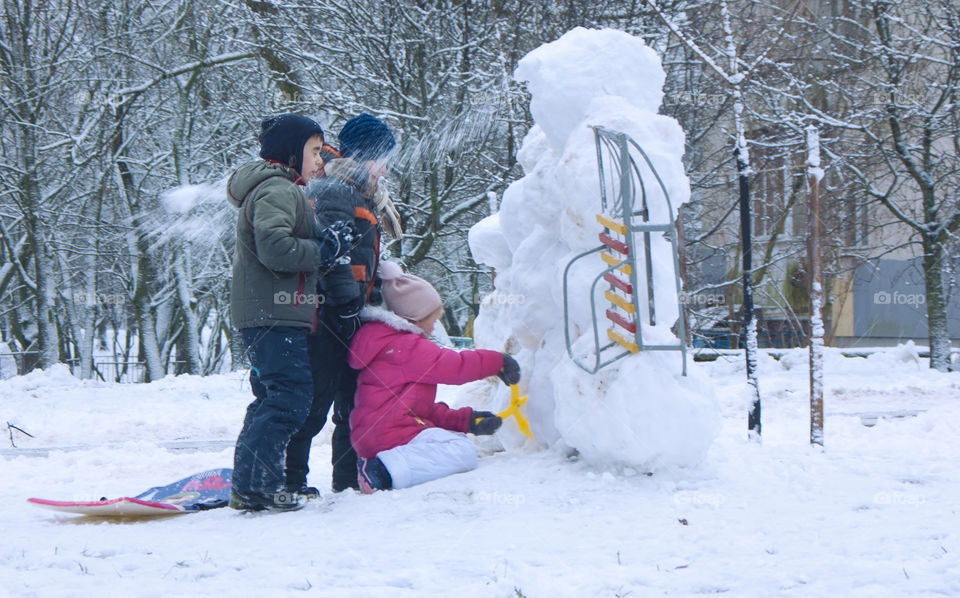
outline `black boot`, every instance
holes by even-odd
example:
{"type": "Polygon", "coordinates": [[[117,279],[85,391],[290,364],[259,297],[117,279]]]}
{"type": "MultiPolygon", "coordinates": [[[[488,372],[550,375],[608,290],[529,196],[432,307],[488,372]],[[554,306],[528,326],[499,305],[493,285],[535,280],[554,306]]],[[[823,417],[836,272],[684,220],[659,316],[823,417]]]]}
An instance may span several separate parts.
{"type": "Polygon", "coordinates": [[[246,493],[231,489],[229,508],[250,512],[268,511],[273,512],[284,512],[300,510],[304,507],[305,499],[301,498],[298,494],[286,492],[279,492],[271,494],[246,493]]]}
{"type": "Polygon", "coordinates": [[[304,484],[296,487],[288,486],[285,488],[286,492],[297,495],[308,500],[320,498],[320,492],[316,487],[308,486],[304,484]]]}

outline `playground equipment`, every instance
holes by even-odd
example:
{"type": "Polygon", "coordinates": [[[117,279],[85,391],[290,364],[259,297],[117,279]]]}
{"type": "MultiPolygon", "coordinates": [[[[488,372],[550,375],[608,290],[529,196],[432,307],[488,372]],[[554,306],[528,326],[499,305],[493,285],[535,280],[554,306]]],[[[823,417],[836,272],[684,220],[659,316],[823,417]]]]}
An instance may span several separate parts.
{"type": "Polygon", "coordinates": [[[573,361],[588,373],[592,373],[626,356],[644,351],[680,351],[682,359],[682,373],[686,376],[685,324],[680,300],[682,289],[679,274],[679,256],[673,210],[666,187],[644,150],[629,135],[594,126],[601,195],[601,211],[595,217],[603,230],[598,234],[599,246],[577,255],[565,266],[563,283],[566,351],[573,361]],[[664,345],[644,343],[641,329],[643,321],[641,291],[646,290],[646,321],[649,326],[657,326],[657,319],[651,246],[651,233],[662,233],[672,247],[672,262],[680,317],[678,321],[679,343],[664,345]],[[590,302],[594,343],[592,365],[580,361],[573,351],[570,336],[568,296],[568,277],[572,266],[581,259],[597,253],[605,266],[595,277],[590,288],[590,302]],[[647,187],[637,155],[641,157],[662,191],[667,209],[667,222],[651,222],[647,187]],[[609,322],[606,334],[609,344],[601,345],[597,315],[597,285],[602,281],[609,285],[602,295],[608,303],[603,314],[609,322]],[[616,192],[608,194],[607,175],[616,192]],[[639,276],[640,271],[645,274],[643,281],[639,276]],[[643,239],[638,244],[637,235],[643,239]]]}

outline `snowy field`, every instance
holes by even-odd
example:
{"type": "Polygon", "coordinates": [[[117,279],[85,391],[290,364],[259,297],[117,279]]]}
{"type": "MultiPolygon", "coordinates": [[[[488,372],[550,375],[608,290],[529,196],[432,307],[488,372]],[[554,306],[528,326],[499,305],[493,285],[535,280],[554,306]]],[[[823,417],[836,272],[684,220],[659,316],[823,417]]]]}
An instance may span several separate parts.
{"type": "Polygon", "coordinates": [[[371,495],[329,493],[328,436],[317,438],[309,481],[325,490],[324,498],[295,513],[247,516],[227,509],[132,524],[92,522],[30,506],[25,498],[85,499],[132,494],[204,469],[232,465],[232,448],[250,392],[243,375],[168,378],[145,386],[81,382],[58,368],[0,382],[0,419],[31,433],[34,439],[7,427],[0,466],[3,474],[0,555],[0,596],[475,596],[482,597],[693,596],[720,593],[733,596],[960,596],[960,473],[960,374],[935,373],[908,347],[863,358],[845,358],[827,349],[825,451],[808,446],[806,353],[799,350],[761,363],[764,433],[762,446],[746,442],[746,388],[741,358],[696,365],[712,382],[720,399],[723,427],[701,465],[647,474],[627,468],[592,465],[557,448],[499,451],[496,440],[483,445],[480,469],[414,488],[371,495]]]}

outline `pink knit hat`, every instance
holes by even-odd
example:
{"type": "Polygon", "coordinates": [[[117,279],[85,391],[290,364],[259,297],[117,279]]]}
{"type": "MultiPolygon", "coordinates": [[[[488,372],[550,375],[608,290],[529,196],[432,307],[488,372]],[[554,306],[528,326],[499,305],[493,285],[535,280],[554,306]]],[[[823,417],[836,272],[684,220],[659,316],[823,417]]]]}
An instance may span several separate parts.
{"type": "Polygon", "coordinates": [[[429,282],[415,275],[403,273],[401,269],[390,262],[381,263],[382,292],[387,308],[394,313],[412,322],[421,321],[442,307],[442,300],[438,293],[429,282]],[[392,266],[383,267],[386,263],[392,266]]]}

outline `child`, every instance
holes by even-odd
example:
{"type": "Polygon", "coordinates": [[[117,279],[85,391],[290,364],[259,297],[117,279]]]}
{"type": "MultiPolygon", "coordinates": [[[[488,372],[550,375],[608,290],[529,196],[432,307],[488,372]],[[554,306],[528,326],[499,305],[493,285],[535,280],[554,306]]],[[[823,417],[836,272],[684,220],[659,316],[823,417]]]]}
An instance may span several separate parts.
{"type": "Polygon", "coordinates": [[[378,268],[381,231],[386,227],[378,200],[385,186],[378,184],[395,152],[396,140],[387,124],[366,113],[348,120],[339,133],[340,152],[327,145],[322,146],[320,153],[325,162],[324,175],[310,182],[306,189],[322,225],[339,221],[351,223],[356,235],[346,259],[323,273],[318,282],[318,296],[324,297],[317,310],[317,326],[307,339],[314,396],[306,421],[287,446],[286,459],[286,478],[288,485],[309,496],[319,495],[319,490],[306,485],[312,440],[326,424],[328,413],[334,426],[331,442],[332,490],[338,492],[358,487],[356,456],[349,438],[349,416],[355,392],[356,373],[347,366],[347,351],[353,335],[361,324],[359,312],[366,303],[380,304],[378,289],[378,268]]]}
{"type": "Polygon", "coordinates": [[[251,363],[250,382],[255,398],[248,408],[236,445],[230,506],[236,509],[286,511],[301,507],[296,486],[290,489],[284,474],[284,462],[288,444],[306,420],[315,393],[309,371],[308,334],[314,324],[316,301],[308,300],[317,284],[319,269],[328,269],[352,247],[354,229],[348,220],[321,230],[301,186],[324,168],[319,155],[325,139],[318,123],[301,115],[285,114],[262,120],[260,138],[260,159],[238,167],[227,184],[228,199],[238,210],[231,288],[231,318],[242,339],[251,363]]]}
{"type": "Polygon", "coordinates": [[[442,312],[442,301],[436,290],[422,278],[401,272],[384,261],[382,292],[387,309],[368,306],[360,313],[364,322],[351,343],[348,364],[359,371],[354,408],[350,416],[351,440],[358,457],[358,482],[363,492],[407,487],[477,468],[476,450],[464,433],[491,435],[503,423],[496,415],[466,407],[454,410],[442,402],[435,402],[437,384],[462,384],[497,374],[507,384],[519,383],[520,367],[510,356],[488,350],[457,351],[438,346],[428,338],[442,312]]]}

